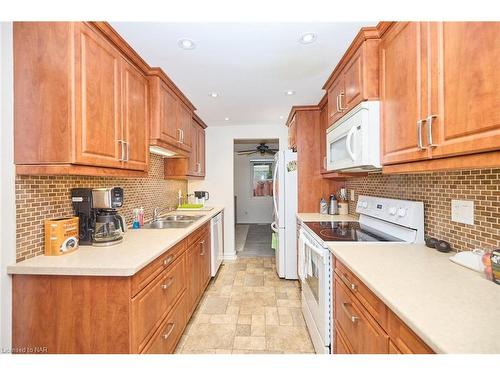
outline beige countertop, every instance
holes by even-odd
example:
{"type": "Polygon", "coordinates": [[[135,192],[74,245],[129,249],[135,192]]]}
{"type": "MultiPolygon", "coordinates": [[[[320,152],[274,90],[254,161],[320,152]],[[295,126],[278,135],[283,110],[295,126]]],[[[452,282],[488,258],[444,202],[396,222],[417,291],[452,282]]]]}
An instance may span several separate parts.
{"type": "Polygon", "coordinates": [[[179,242],[224,209],[223,207],[215,207],[210,211],[189,211],[175,212],[190,215],[203,215],[205,216],[186,228],[178,229],[130,229],[125,233],[123,242],[114,246],[106,247],[81,246],[77,251],[66,255],[58,256],[38,256],[7,267],[7,273],[13,274],[59,275],[90,276],[130,276],[134,274],[174,245],[179,242]]]}
{"type": "Polygon", "coordinates": [[[386,243],[368,244],[363,242],[353,243],[326,242],[334,256],[347,266],[363,282],[424,341],[437,353],[500,353],[500,327],[498,320],[500,309],[500,286],[485,279],[483,275],[453,263],[448,258],[454,253],[444,254],[423,245],[409,244],[392,244],[386,243]]]}
{"type": "Polygon", "coordinates": [[[310,222],[333,221],[358,221],[358,217],[351,215],[334,215],[315,213],[299,213],[295,216],[302,222],[310,222]]]}

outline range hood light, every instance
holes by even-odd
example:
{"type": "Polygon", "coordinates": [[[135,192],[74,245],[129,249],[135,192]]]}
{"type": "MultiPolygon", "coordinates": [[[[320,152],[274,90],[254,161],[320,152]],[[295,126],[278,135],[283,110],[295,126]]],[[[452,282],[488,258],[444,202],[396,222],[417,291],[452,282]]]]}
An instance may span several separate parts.
{"type": "Polygon", "coordinates": [[[176,155],[176,153],[174,152],[161,147],[155,146],[150,146],[149,149],[150,153],[158,155],[165,157],[172,157],[176,155]]]}

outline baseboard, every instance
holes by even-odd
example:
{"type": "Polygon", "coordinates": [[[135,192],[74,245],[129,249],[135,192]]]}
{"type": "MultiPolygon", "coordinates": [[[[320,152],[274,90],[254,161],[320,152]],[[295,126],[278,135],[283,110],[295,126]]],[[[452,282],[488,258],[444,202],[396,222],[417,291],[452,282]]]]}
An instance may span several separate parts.
{"type": "Polygon", "coordinates": [[[237,259],[237,257],[236,253],[232,254],[226,254],[228,255],[224,254],[223,257],[223,261],[233,261],[237,259]]]}

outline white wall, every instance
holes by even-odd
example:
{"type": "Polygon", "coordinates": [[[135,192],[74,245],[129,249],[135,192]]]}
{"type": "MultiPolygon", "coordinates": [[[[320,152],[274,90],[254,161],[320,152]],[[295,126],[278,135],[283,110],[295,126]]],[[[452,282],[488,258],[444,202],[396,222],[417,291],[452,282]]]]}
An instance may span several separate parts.
{"type": "MultiPolygon", "coordinates": [[[[272,155],[265,157],[258,155],[237,155],[235,152],[234,169],[234,180],[235,194],[237,198],[236,209],[236,223],[271,223],[273,218],[273,202],[271,196],[267,196],[253,197],[253,185],[251,179],[251,175],[250,160],[263,159],[273,159],[272,155]]],[[[253,146],[247,148],[249,149],[253,148],[253,146]]]]}
{"type": "Polygon", "coordinates": [[[7,275],[6,266],[15,263],[15,174],[13,160],[13,81],[12,22],[0,22],[0,149],[0,241],[0,349],[6,349],[11,348],[12,333],[11,328],[12,304],[11,278],[7,275]]]}
{"type": "Polygon", "coordinates": [[[190,193],[195,190],[205,190],[210,192],[210,201],[206,204],[216,206],[225,206],[224,242],[224,255],[225,259],[234,259],[236,256],[234,227],[235,223],[234,206],[234,155],[233,148],[235,139],[256,139],[260,138],[265,139],[273,138],[279,140],[280,149],[285,149],[287,146],[287,129],[285,125],[265,126],[260,125],[250,126],[209,126],[206,130],[206,176],[204,180],[196,181],[190,181],[188,184],[188,189],[190,193]]]}

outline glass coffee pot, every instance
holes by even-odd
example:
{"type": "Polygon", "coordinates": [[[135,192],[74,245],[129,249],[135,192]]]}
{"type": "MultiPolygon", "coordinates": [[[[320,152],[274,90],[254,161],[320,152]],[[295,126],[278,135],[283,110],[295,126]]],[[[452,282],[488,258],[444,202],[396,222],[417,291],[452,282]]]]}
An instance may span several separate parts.
{"type": "Polygon", "coordinates": [[[99,210],[96,215],[96,220],[93,245],[96,246],[108,246],[120,243],[123,239],[122,235],[125,231],[125,223],[123,217],[118,214],[116,210],[99,210]]]}

